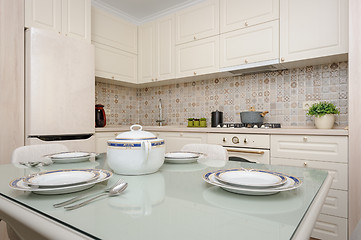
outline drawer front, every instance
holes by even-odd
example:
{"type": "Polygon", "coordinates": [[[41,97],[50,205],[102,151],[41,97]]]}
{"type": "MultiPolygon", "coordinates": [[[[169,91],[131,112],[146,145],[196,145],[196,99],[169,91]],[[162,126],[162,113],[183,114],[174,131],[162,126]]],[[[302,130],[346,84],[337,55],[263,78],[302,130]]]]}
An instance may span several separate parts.
{"type": "Polygon", "coordinates": [[[347,136],[323,136],[289,135],[271,135],[271,151],[272,157],[290,158],[297,156],[297,159],[304,159],[326,161],[348,163],[347,136]]]}
{"type": "Polygon", "coordinates": [[[347,219],[345,218],[336,217],[323,214],[320,214],[316,222],[311,236],[314,238],[325,240],[344,240],[348,239],[347,228],[348,228],[347,219]]]}
{"type": "Polygon", "coordinates": [[[348,192],[343,190],[340,190],[330,189],[323,205],[321,212],[322,213],[329,215],[337,216],[340,217],[347,218],[348,214],[347,209],[348,211],[348,192]]]}
{"type": "Polygon", "coordinates": [[[211,144],[219,144],[224,146],[235,147],[261,148],[268,149],[269,149],[270,146],[269,141],[269,135],[236,134],[208,134],[208,143],[211,144]]]}
{"type": "Polygon", "coordinates": [[[333,181],[331,187],[332,189],[347,190],[348,188],[348,180],[347,176],[348,172],[348,165],[343,163],[338,163],[326,162],[316,161],[297,159],[278,158],[272,157],[272,149],[271,152],[271,164],[291,166],[305,167],[319,169],[328,170],[329,174],[333,177],[333,181]]]}

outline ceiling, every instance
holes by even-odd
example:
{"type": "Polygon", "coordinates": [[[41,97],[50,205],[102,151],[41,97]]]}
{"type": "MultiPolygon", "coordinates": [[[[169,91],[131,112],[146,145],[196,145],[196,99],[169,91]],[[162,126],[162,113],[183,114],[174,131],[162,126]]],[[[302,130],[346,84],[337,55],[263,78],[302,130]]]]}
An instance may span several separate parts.
{"type": "Polygon", "coordinates": [[[115,14],[120,15],[129,20],[136,23],[142,23],[148,21],[165,14],[176,11],[202,1],[203,0],[92,0],[92,5],[103,8],[104,9],[115,14]]]}

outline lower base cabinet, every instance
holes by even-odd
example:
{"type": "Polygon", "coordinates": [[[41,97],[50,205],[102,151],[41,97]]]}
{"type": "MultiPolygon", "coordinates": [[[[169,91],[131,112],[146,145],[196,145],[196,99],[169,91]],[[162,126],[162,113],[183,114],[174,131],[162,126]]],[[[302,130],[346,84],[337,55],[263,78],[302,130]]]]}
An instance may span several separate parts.
{"type": "Polygon", "coordinates": [[[193,133],[173,132],[157,132],[156,135],[158,138],[163,139],[165,140],[166,152],[172,152],[181,150],[182,147],[187,144],[202,144],[207,142],[207,134],[205,133],[193,133]]]}
{"type": "Polygon", "coordinates": [[[344,240],[348,239],[348,236],[347,231],[348,227],[347,218],[343,218],[324,214],[321,213],[318,218],[316,222],[311,236],[314,238],[325,240],[344,240]]]}

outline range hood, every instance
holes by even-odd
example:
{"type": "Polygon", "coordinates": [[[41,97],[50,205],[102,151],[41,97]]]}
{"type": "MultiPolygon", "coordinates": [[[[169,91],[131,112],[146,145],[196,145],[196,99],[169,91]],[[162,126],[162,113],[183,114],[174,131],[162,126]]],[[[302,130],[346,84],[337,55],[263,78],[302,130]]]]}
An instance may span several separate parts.
{"type": "Polygon", "coordinates": [[[221,72],[228,72],[235,76],[240,75],[253,73],[257,73],[271,71],[282,70],[286,69],[279,61],[279,59],[273,59],[275,60],[271,60],[241,65],[224,68],[220,69],[221,72]]]}

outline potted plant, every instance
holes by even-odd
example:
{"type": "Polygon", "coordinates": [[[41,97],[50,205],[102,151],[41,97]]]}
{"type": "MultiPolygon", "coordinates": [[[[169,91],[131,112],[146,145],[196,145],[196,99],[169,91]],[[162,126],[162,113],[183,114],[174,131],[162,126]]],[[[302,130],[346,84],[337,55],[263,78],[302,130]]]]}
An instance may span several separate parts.
{"type": "Polygon", "coordinates": [[[200,127],[207,127],[207,125],[206,118],[200,118],[200,127]]]}
{"type": "Polygon", "coordinates": [[[188,118],[188,127],[193,127],[194,125],[194,120],[193,122],[194,118],[188,118]]]}
{"type": "Polygon", "coordinates": [[[200,120],[195,118],[194,121],[194,127],[199,127],[200,125],[200,120]]]}
{"type": "Polygon", "coordinates": [[[335,120],[335,115],[333,114],[338,114],[340,113],[338,109],[337,109],[335,105],[329,102],[320,102],[312,105],[309,109],[307,113],[307,115],[314,116],[315,118],[315,124],[316,128],[323,129],[330,129],[333,127],[335,120]]]}

